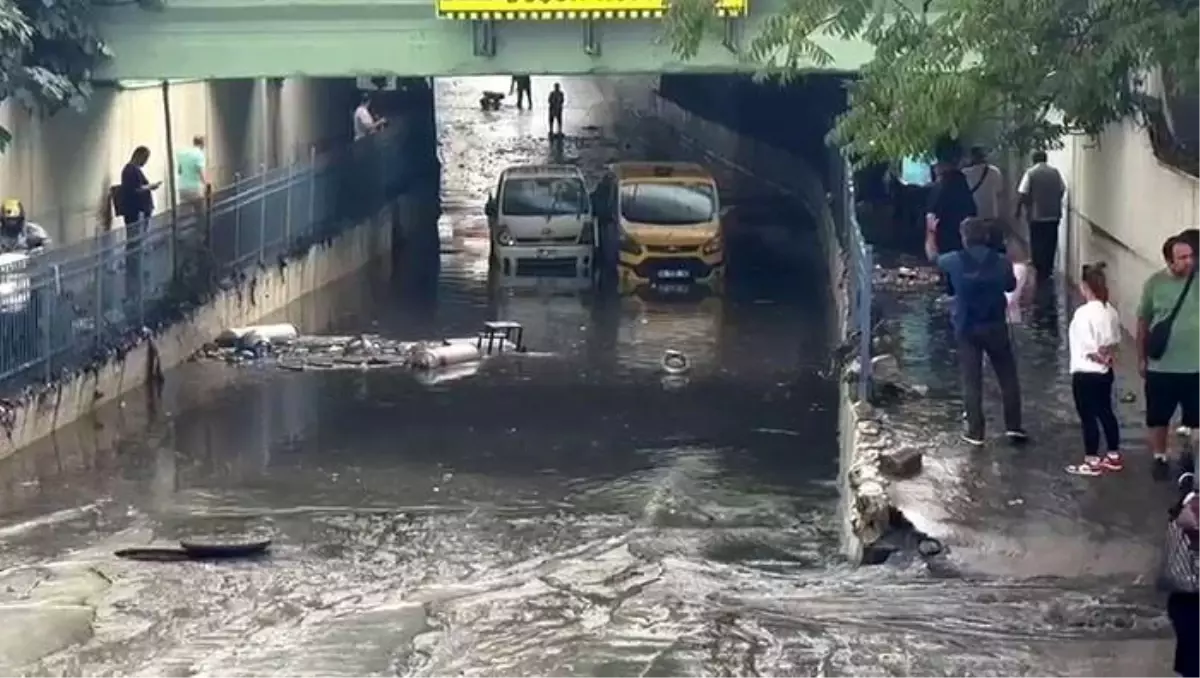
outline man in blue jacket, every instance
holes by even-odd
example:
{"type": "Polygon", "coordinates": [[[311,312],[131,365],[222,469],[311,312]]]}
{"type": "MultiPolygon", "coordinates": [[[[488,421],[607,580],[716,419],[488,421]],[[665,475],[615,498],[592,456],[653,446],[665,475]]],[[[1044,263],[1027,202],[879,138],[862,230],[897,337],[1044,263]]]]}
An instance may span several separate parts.
{"type": "Polygon", "coordinates": [[[927,256],[945,273],[955,294],[952,321],[957,342],[967,422],[963,440],[974,446],[984,445],[985,425],[982,409],[982,364],[985,353],[994,368],[1001,389],[1007,439],[1015,443],[1023,442],[1028,438],[1022,426],[1020,388],[1006,314],[1007,304],[1005,293],[1015,289],[1016,281],[1011,263],[991,245],[991,234],[995,228],[991,220],[971,217],[962,221],[959,228],[963,249],[939,254],[938,229],[932,222],[927,228],[925,247],[927,256]]]}

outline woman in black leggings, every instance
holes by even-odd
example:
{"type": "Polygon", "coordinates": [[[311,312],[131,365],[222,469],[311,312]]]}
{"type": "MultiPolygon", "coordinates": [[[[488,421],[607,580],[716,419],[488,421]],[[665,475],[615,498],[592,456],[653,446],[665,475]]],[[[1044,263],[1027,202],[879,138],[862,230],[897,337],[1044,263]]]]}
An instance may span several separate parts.
{"type": "Polygon", "coordinates": [[[1120,336],[1120,325],[1116,310],[1110,303],[1103,265],[1088,265],[1083,268],[1080,290],[1086,301],[1076,311],[1069,326],[1068,335],[1073,398],[1080,421],[1084,446],[1083,464],[1067,466],[1068,473],[1086,476],[1098,476],[1107,471],[1123,470],[1118,422],[1113,409],[1113,392],[1114,376],[1112,366],[1120,336]],[[1107,453],[1102,457],[1099,453],[1101,430],[1107,443],[1107,453]]]}

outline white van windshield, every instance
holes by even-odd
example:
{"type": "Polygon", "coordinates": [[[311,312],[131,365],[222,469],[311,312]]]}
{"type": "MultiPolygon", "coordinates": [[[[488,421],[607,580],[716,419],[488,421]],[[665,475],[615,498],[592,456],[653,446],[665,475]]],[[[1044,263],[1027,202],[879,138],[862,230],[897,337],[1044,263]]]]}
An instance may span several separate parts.
{"type": "Polygon", "coordinates": [[[505,180],[501,200],[501,214],[508,216],[547,216],[584,214],[587,210],[587,193],[583,182],[577,178],[559,178],[515,178],[505,180]]]}
{"type": "Polygon", "coordinates": [[[623,182],[620,191],[620,209],[623,219],[639,224],[671,226],[713,222],[716,212],[716,196],[713,184],[706,182],[672,183],[639,182],[623,182]]]}

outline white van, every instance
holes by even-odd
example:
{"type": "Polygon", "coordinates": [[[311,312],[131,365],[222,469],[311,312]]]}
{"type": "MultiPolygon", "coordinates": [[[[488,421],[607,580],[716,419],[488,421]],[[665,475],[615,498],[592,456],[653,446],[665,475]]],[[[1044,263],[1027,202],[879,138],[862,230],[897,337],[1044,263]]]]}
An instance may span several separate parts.
{"type": "Polygon", "coordinates": [[[501,173],[496,191],[489,196],[486,207],[491,241],[491,260],[503,275],[572,274],[578,276],[591,275],[596,237],[596,226],[584,177],[576,167],[569,165],[530,165],[509,167],[501,173]]]}

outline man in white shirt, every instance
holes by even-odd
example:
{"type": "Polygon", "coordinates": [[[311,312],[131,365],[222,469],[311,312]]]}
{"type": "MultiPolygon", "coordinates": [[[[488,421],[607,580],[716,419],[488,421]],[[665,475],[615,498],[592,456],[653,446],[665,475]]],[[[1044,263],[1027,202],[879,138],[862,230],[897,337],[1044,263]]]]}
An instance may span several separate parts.
{"type": "Polygon", "coordinates": [[[382,118],[376,119],[371,110],[371,98],[369,93],[364,92],[359,106],[355,109],[353,117],[354,137],[356,141],[364,137],[377,131],[386,123],[386,119],[382,118]]]}
{"type": "Polygon", "coordinates": [[[1028,218],[1031,255],[1038,281],[1046,281],[1053,273],[1057,255],[1059,225],[1062,218],[1062,205],[1066,190],[1066,185],[1059,171],[1048,164],[1045,151],[1036,151],[1032,156],[1034,164],[1024,173],[1018,188],[1018,202],[1015,215],[1018,220],[1024,216],[1028,218]]]}
{"type": "Polygon", "coordinates": [[[996,220],[1002,218],[1002,205],[1004,198],[1004,180],[1000,169],[988,162],[985,149],[981,146],[974,146],[970,149],[968,162],[962,169],[972,193],[976,206],[977,217],[996,220]]]}

